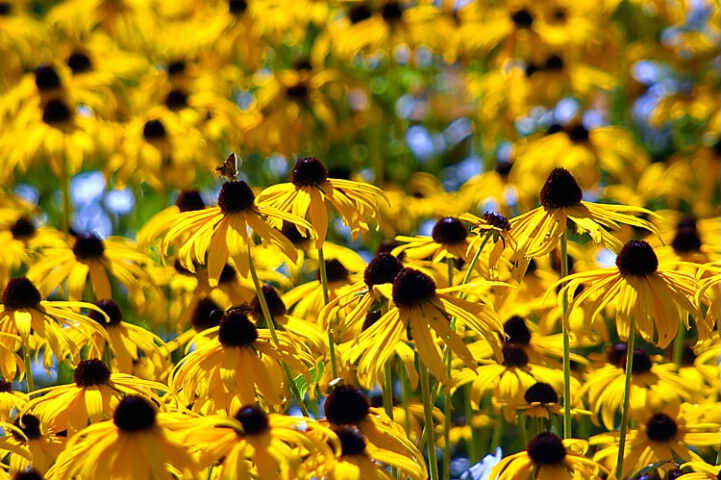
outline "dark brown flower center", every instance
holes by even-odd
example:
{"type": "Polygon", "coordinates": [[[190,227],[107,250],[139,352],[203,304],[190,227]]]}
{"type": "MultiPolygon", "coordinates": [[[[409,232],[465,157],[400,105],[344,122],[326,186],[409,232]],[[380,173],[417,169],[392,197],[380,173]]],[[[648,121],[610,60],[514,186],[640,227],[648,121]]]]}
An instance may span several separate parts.
{"type": "Polygon", "coordinates": [[[118,325],[123,319],[123,315],[119,305],[113,300],[105,299],[107,300],[102,300],[96,303],[96,306],[108,316],[109,322],[98,312],[94,310],[89,310],[88,316],[105,327],[113,325],[118,325]]]}
{"type": "Polygon", "coordinates": [[[528,455],[536,465],[556,465],[563,461],[567,452],[560,438],[552,432],[541,432],[529,442],[527,450],[528,455]]]}
{"type": "Polygon", "coordinates": [[[568,131],[568,135],[571,141],[575,143],[583,143],[589,141],[589,132],[582,124],[578,124],[571,127],[568,131]]]}
{"type": "Polygon", "coordinates": [[[223,312],[222,308],[209,298],[204,298],[199,301],[195,309],[191,318],[191,326],[197,333],[219,325],[223,316],[223,312]]]}
{"type": "Polygon", "coordinates": [[[507,367],[525,367],[529,362],[528,355],[520,344],[509,342],[505,342],[503,345],[502,350],[504,358],[503,365],[507,367]]]}
{"type": "Polygon", "coordinates": [[[32,221],[24,217],[20,217],[10,228],[11,233],[14,239],[19,240],[25,240],[30,238],[36,233],[36,228],[32,221]]]}
{"type": "Polygon", "coordinates": [[[39,91],[46,91],[61,87],[60,77],[54,67],[47,65],[41,65],[35,69],[35,84],[39,91]]]}
{"type": "Polygon", "coordinates": [[[429,300],[435,296],[436,285],[433,279],[426,274],[417,270],[409,268],[404,268],[396,277],[393,282],[392,295],[393,302],[399,307],[410,308],[416,306],[425,301],[429,300]]]}
{"type": "Polygon", "coordinates": [[[463,243],[468,235],[468,231],[463,222],[456,218],[452,217],[444,217],[436,222],[432,232],[432,238],[436,243],[450,245],[458,245],[463,243]]]}
{"type": "Polygon", "coordinates": [[[559,399],[558,395],[551,385],[545,383],[538,382],[527,389],[524,395],[524,399],[528,404],[536,402],[543,404],[554,404],[558,403],[559,399]]]}
{"type": "Polygon", "coordinates": [[[172,76],[182,74],[186,71],[186,62],[182,60],[178,60],[173,62],[172,62],[167,65],[167,70],[168,74],[172,76]]]}
{"type": "Polygon", "coordinates": [[[174,111],[182,109],[188,106],[187,99],[188,101],[188,94],[182,90],[176,89],[172,89],[168,94],[165,100],[165,104],[167,108],[174,111]]]}
{"type": "Polygon", "coordinates": [[[309,89],[308,85],[303,82],[300,82],[295,85],[286,88],[286,94],[290,99],[295,100],[303,100],[307,98],[309,93],[309,89]]]}
{"type": "Polygon", "coordinates": [[[245,212],[254,206],[255,195],[249,185],[244,181],[228,181],[223,184],[219,193],[217,203],[223,213],[227,214],[245,212]]]}
{"type": "Polygon", "coordinates": [[[258,331],[256,327],[246,314],[236,309],[230,308],[225,314],[221,320],[219,326],[219,333],[218,338],[220,343],[226,347],[245,347],[250,345],[258,339],[258,331]]]}
{"type": "Polygon", "coordinates": [[[14,475],[13,480],[45,480],[45,478],[39,471],[34,469],[30,469],[30,470],[19,472],[14,475]]]}
{"type": "Polygon", "coordinates": [[[225,284],[231,282],[237,278],[237,272],[235,268],[229,264],[226,264],[223,268],[219,277],[218,281],[220,285],[225,284]]]}
{"type": "Polygon", "coordinates": [[[623,368],[623,364],[625,357],[627,349],[627,344],[619,342],[607,347],[606,348],[606,354],[607,362],[613,365],[618,367],[623,368]]]}
{"type": "Polygon", "coordinates": [[[115,410],[113,418],[114,423],[121,431],[130,433],[137,432],[149,429],[155,425],[156,413],[156,408],[147,400],[139,396],[130,395],[122,399],[115,410]]]}
{"type": "Polygon", "coordinates": [[[205,208],[205,204],[199,191],[195,190],[188,191],[183,191],[179,194],[177,199],[175,205],[179,208],[180,212],[197,211],[205,208]]]}
{"type": "MultiPolygon", "coordinates": [[[[327,260],[325,262],[326,273],[328,282],[343,282],[349,280],[350,273],[346,267],[337,259],[333,259],[327,260]]],[[[320,272],[317,272],[316,277],[320,280],[320,272]]]]}
{"type": "Polygon", "coordinates": [[[544,69],[554,71],[559,71],[563,70],[564,66],[564,61],[560,56],[556,55],[551,55],[547,60],[544,69]]]}
{"type": "Polygon", "coordinates": [[[87,387],[104,384],[110,379],[111,373],[103,361],[96,359],[82,360],[76,368],[73,375],[74,380],[77,386],[82,387],[87,387]]]}
{"type": "Polygon", "coordinates": [[[506,217],[499,213],[495,212],[487,212],[483,214],[483,219],[491,225],[504,231],[510,231],[511,227],[510,223],[506,217]]]}
{"type": "Polygon", "coordinates": [[[521,9],[511,14],[511,19],[518,29],[526,29],[530,28],[533,23],[534,19],[531,13],[525,9],[521,9]]]}
{"type": "Polygon", "coordinates": [[[391,1],[383,5],[381,9],[381,15],[386,23],[392,23],[401,20],[403,12],[402,8],[399,2],[391,1]]]}
{"type": "Polygon", "coordinates": [[[53,99],[48,102],[43,109],[42,120],[45,123],[52,126],[70,121],[72,113],[69,107],[60,99],[53,99]]]}
{"type": "Polygon", "coordinates": [[[12,381],[8,381],[4,379],[0,378],[0,392],[3,392],[8,393],[13,392],[13,390],[12,381]]]}
{"type": "Polygon", "coordinates": [[[153,119],[146,122],[143,127],[143,137],[148,141],[160,140],[166,138],[167,134],[164,124],[158,119],[153,119]]]}
{"type": "Polygon", "coordinates": [[[347,425],[333,426],[332,429],[339,439],[341,444],[342,456],[351,456],[362,455],[365,453],[366,443],[365,437],[363,435],[357,428],[347,425]]]}
{"type": "Polygon", "coordinates": [[[378,321],[382,316],[382,312],[379,310],[375,310],[373,311],[369,311],[366,315],[364,321],[362,325],[362,331],[365,331],[378,321]]]}
{"type": "Polygon", "coordinates": [[[526,346],[529,345],[531,337],[531,333],[527,326],[526,327],[525,319],[517,315],[516,315],[508,319],[504,324],[504,331],[509,338],[507,341],[526,346]]]}
{"type": "Polygon", "coordinates": [[[677,225],[676,233],[671,244],[674,250],[678,254],[698,252],[702,245],[701,239],[699,235],[695,218],[688,216],[684,216],[677,225]]]}
{"type": "MultiPolygon", "coordinates": [[[[15,420],[14,425],[20,429],[29,441],[43,437],[40,427],[41,424],[39,418],[31,414],[26,414],[15,420]]],[[[19,435],[13,433],[14,437],[19,440],[19,435]]]]}
{"type": "MultiPolygon", "coordinates": [[[[270,314],[273,318],[287,314],[287,308],[280,295],[276,289],[271,285],[266,284],[261,288],[268,307],[270,314]]],[[[252,314],[254,318],[259,319],[263,317],[262,309],[257,295],[252,301],[250,305],[252,309],[252,314]]]]}
{"type": "Polygon", "coordinates": [[[0,16],[8,16],[12,13],[13,7],[12,3],[8,2],[0,2],[0,16]]]}
{"type": "Polygon", "coordinates": [[[22,276],[10,280],[4,290],[2,296],[2,302],[5,306],[6,310],[15,310],[33,308],[37,308],[42,300],[42,297],[39,291],[31,281],[26,277],[22,276]]]}
{"type": "Polygon", "coordinates": [[[356,425],[368,415],[370,407],[369,401],[366,395],[358,388],[347,384],[342,383],[334,388],[328,396],[324,405],[324,413],[326,418],[331,425],[356,425]]]}
{"type": "Polygon", "coordinates": [[[370,289],[375,285],[379,285],[393,282],[395,278],[404,267],[398,258],[391,254],[383,252],[376,255],[367,266],[364,272],[364,281],[370,289]]]}
{"type": "Polygon", "coordinates": [[[229,13],[239,16],[243,14],[247,9],[248,5],[246,0],[229,0],[229,13]]]}
{"type": "Polygon", "coordinates": [[[257,406],[245,406],[240,408],[235,417],[241,424],[246,435],[257,435],[269,430],[270,426],[267,414],[257,406]]]}
{"type": "Polygon", "coordinates": [[[105,248],[103,240],[94,234],[81,234],[76,237],[75,245],[73,247],[73,252],[76,258],[80,260],[85,260],[101,258],[104,254],[105,248]]]}
{"type": "Polygon", "coordinates": [[[289,222],[284,222],[281,229],[281,233],[296,246],[302,245],[304,243],[309,239],[303,236],[294,224],[289,222]]]}
{"type": "Polygon", "coordinates": [[[71,69],[74,75],[84,73],[92,70],[93,66],[91,60],[86,54],[82,52],[74,51],[68,58],[66,61],[67,64],[71,69]]]}
{"type": "Polygon", "coordinates": [[[351,7],[348,13],[348,18],[352,24],[356,24],[368,19],[372,17],[372,13],[368,6],[364,4],[359,4],[351,7]]]}
{"type": "Polygon", "coordinates": [[[663,413],[655,413],[648,421],[646,425],[646,432],[649,439],[658,442],[666,442],[672,439],[677,434],[678,427],[675,421],[667,415],[663,413]]]}
{"type": "Polygon", "coordinates": [[[621,274],[625,276],[646,276],[654,274],[657,270],[658,266],[658,259],[653,249],[646,241],[640,240],[631,240],[625,244],[619,253],[615,262],[621,274]]]}
{"type": "Polygon", "coordinates": [[[583,198],[582,190],[575,179],[568,170],[561,168],[555,168],[548,176],[540,192],[540,203],[546,209],[554,209],[578,206],[583,198]]]}
{"type": "Polygon", "coordinates": [[[320,185],[326,181],[328,177],[328,171],[324,164],[318,159],[314,157],[305,157],[297,160],[294,166],[291,177],[291,183],[297,187],[314,186],[320,185]]]}
{"type": "MultiPolygon", "coordinates": [[[[635,348],[633,356],[632,373],[634,375],[650,372],[653,365],[653,361],[645,350],[641,348],[635,348]]],[[[625,369],[626,356],[625,352],[618,366],[625,369]]]]}

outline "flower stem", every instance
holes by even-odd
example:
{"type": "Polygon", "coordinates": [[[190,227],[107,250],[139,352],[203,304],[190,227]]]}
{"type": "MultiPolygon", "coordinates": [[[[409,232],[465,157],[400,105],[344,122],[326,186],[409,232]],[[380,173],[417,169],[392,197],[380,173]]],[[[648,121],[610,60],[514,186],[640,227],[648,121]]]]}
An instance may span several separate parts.
{"type": "Polygon", "coordinates": [[[399,379],[402,389],[402,404],[404,412],[404,426],[406,435],[409,439],[411,430],[409,412],[409,403],[411,392],[409,381],[406,373],[405,366],[401,364],[398,369],[398,373],[399,379]]]}
{"type": "Polygon", "coordinates": [[[393,420],[393,388],[391,363],[391,359],[390,359],[384,363],[384,383],[382,393],[383,403],[386,414],[393,420]]]}
{"type": "Polygon", "coordinates": [[[63,160],[61,180],[62,206],[62,228],[67,240],[70,230],[71,205],[70,188],[70,181],[69,164],[67,159],[63,154],[63,160]]]}
{"type": "Polygon", "coordinates": [[[629,416],[629,408],[633,361],[633,356],[635,348],[635,344],[636,326],[635,321],[631,319],[627,343],[627,347],[625,369],[625,379],[622,416],[620,428],[619,445],[617,460],[616,478],[621,479],[623,472],[623,467],[626,436],[629,416]]]}
{"type": "Polygon", "coordinates": [[[463,285],[467,283],[470,277],[471,273],[474,269],[477,263],[481,253],[486,244],[493,234],[489,232],[485,237],[482,242],[480,246],[476,252],[469,265],[461,284],[463,285]]]}
{"type": "Polygon", "coordinates": [[[491,443],[490,452],[494,452],[500,446],[502,441],[505,428],[505,419],[504,414],[502,411],[497,422],[495,426],[491,443]]]}
{"type": "MultiPolygon", "coordinates": [[[[321,281],[324,305],[329,304],[329,289],[324,254],[322,246],[318,248],[318,256],[320,279],[321,281]]],[[[331,368],[331,374],[334,379],[338,377],[336,358],[335,344],[333,332],[333,327],[334,319],[332,319],[328,328],[328,337],[331,368]]]]}
{"type": "Polygon", "coordinates": [[[516,425],[520,440],[524,449],[528,446],[528,443],[527,418],[524,414],[518,414],[517,416],[516,425]]]}
{"type": "Polygon", "coordinates": [[[683,322],[679,322],[679,328],[676,336],[674,341],[673,352],[673,361],[677,368],[682,366],[683,359],[683,355],[686,330],[685,326],[683,322]]]}
{"type": "Polygon", "coordinates": [[[439,476],[435,448],[434,428],[433,419],[433,405],[431,397],[429,374],[428,369],[419,358],[419,367],[421,390],[425,416],[424,435],[426,442],[428,454],[428,458],[430,473],[430,480],[438,480],[439,476]]]}
{"type": "Polygon", "coordinates": [[[32,363],[31,359],[30,350],[28,346],[28,339],[23,339],[23,356],[25,367],[25,376],[26,380],[27,392],[29,394],[35,390],[34,385],[34,380],[32,368],[32,363]]]}
{"type": "MultiPolygon", "coordinates": [[[[450,443],[450,438],[449,434],[451,426],[451,417],[452,403],[451,386],[446,384],[444,392],[444,438],[443,457],[442,472],[444,480],[450,480],[450,462],[451,458],[450,443]]],[[[451,366],[452,356],[450,348],[446,342],[444,359],[446,367],[446,373],[450,379],[451,374],[451,366]]],[[[453,287],[454,262],[453,258],[449,257],[446,260],[448,268],[448,286],[453,287]]],[[[454,322],[451,322],[451,328],[454,329],[454,322]]],[[[444,339],[447,343],[449,339],[444,339]]]]}
{"type": "Polygon", "coordinates": [[[467,446],[470,460],[472,464],[479,462],[481,458],[479,454],[478,448],[480,444],[480,432],[473,424],[473,414],[474,414],[471,401],[471,387],[468,383],[463,386],[464,413],[467,424],[471,430],[471,440],[467,446]]]}
{"type": "MultiPolygon", "coordinates": [[[[251,244],[248,243],[249,268],[254,284],[258,300],[273,341],[276,346],[280,348],[278,337],[275,329],[274,320],[270,313],[257,272],[255,268],[251,250],[251,244]]],[[[289,383],[289,387],[304,417],[310,416],[307,408],[298,390],[289,367],[285,361],[281,361],[283,369],[289,383]]]]}
{"type": "MultiPolygon", "coordinates": [[[[568,298],[565,290],[566,282],[561,283],[562,300],[562,326],[563,348],[563,372],[564,404],[563,438],[572,438],[571,411],[570,365],[570,344],[568,318],[568,298]]],[[[568,277],[567,235],[565,230],[560,238],[561,274],[562,278],[568,277]]]]}

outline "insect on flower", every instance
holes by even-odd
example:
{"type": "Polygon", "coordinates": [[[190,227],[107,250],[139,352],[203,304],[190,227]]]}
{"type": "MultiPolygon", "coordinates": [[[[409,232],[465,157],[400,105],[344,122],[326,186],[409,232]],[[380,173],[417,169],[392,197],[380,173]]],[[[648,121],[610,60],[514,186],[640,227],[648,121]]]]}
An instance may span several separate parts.
{"type": "Polygon", "coordinates": [[[242,160],[239,162],[238,156],[234,153],[231,153],[221,165],[215,167],[215,171],[220,177],[228,180],[232,180],[237,181],[238,169],[240,163],[242,163],[242,160]]]}

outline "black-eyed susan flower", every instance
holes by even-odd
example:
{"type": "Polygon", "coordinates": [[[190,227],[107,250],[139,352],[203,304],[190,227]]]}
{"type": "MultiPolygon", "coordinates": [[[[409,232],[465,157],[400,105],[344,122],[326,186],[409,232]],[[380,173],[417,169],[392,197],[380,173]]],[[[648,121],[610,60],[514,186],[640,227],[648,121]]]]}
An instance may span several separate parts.
{"type": "MultiPolygon", "coordinates": [[[[463,214],[459,219],[471,223],[471,232],[477,235],[469,242],[468,249],[468,254],[475,251],[475,259],[480,258],[486,245],[490,241],[487,266],[489,272],[497,271],[497,264],[503,253],[506,249],[516,250],[516,241],[513,233],[511,230],[511,225],[507,218],[501,214],[496,212],[486,212],[481,218],[469,213],[463,214]]],[[[473,268],[472,264],[469,268],[473,268]]]]}
{"type": "MultiPolygon", "coordinates": [[[[666,405],[686,401],[696,401],[702,385],[680,376],[674,372],[674,364],[657,364],[643,348],[635,348],[633,358],[630,398],[630,413],[633,418],[638,418],[648,411],[658,411],[666,405]]],[[[625,369],[627,350],[626,344],[618,343],[607,348],[607,364],[588,373],[580,391],[581,395],[587,396],[590,408],[608,430],[613,430],[617,424],[616,415],[620,410],[622,403],[625,379],[625,369]]]]}
{"type": "Polygon", "coordinates": [[[311,419],[294,417],[276,413],[267,413],[256,405],[247,405],[238,409],[233,417],[213,415],[191,421],[195,426],[188,429],[186,442],[194,445],[200,467],[211,466],[218,479],[243,478],[310,478],[324,473],[325,467],[317,471],[315,463],[332,465],[338,448],[337,440],[329,428],[311,419]]]}
{"type": "MultiPolygon", "coordinates": [[[[563,415],[563,408],[559,401],[559,397],[557,392],[551,385],[542,382],[538,382],[530,386],[524,394],[524,399],[526,403],[521,405],[516,405],[519,414],[522,414],[530,418],[541,418],[548,421],[552,420],[551,414],[555,414],[559,417],[563,415]]],[[[591,412],[580,409],[571,409],[572,416],[580,414],[590,415],[591,412]]]]}
{"type": "Polygon", "coordinates": [[[31,414],[25,414],[16,418],[13,424],[18,430],[12,429],[12,442],[19,446],[26,445],[31,454],[30,458],[14,452],[10,459],[10,472],[18,472],[27,470],[29,466],[44,474],[56,460],[66,445],[66,438],[58,435],[47,428],[38,417],[31,414]]]}
{"type": "Polygon", "coordinates": [[[0,230],[0,242],[4,247],[4,254],[1,263],[0,273],[3,283],[7,283],[13,274],[23,268],[27,268],[41,257],[40,253],[44,248],[62,247],[65,243],[62,233],[50,227],[38,227],[34,221],[20,210],[14,210],[11,214],[17,215],[17,220],[5,229],[0,230]]]}
{"type": "Polygon", "coordinates": [[[329,225],[327,204],[332,205],[340,215],[344,223],[350,227],[353,239],[360,233],[368,231],[367,216],[379,222],[380,216],[378,204],[385,200],[383,192],[375,186],[349,180],[328,178],[328,170],[320,160],[314,157],[298,158],[293,169],[290,183],[279,184],[266,188],[258,197],[259,205],[272,207],[281,211],[291,213],[297,217],[308,218],[317,233],[316,248],[322,247],[326,237],[329,225]]]}
{"type": "MultiPolygon", "coordinates": [[[[33,283],[25,277],[17,277],[9,281],[3,292],[0,308],[0,331],[19,336],[26,348],[35,347],[37,357],[42,349],[47,349],[60,359],[72,358],[75,362],[79,361],[80,349],[85,345],[90,346],[90,353],[100,357],[102,349],[93,341],[93,334],[106,339],[106,333],[99,324],[74,310],[78,308],[97,309],[94,305],[76,301],[44,301],[40,293],[33,283]],[[81,345],[74,341],[64,327],[73,328],[84,333],[84,341],[81,345]]],[[[44,355],[44,361],[47,368],[52,364],[52,355],[44,355]]]]}
{"type": "Polygon", "coordinates": [[[392,253],[397,256],[405,255],[404,259],[419,261],[429,258],[432,263],[444,262],[448,259],[460,259],[469,264],[471,258],[470,243],[468,236],[469,232],[464,222],[457,217],[443,217],[434,224],[431,237],[423,236],[410,237],[406,236],[398,236],[394,239],[399,243],[398,247],[394,248],[392,253]]]}
{"type": "MultiPolygon", "coordinates": [[[[645,241],[630,240],[618,253],[615,267],[573,274],[561,280],[567,284],[559,293],[559,299],[565,295],[568,299],[569,309],[589,301],[592,315],[587,321],[597,317],[608,304],[616,306],[616,326],[622,339],[628,338],[631,322],[635,322],[638,331],[645,340],[665,348],[677,334],[681,320],[689,327],[684,312],[690,314],[697,322],[701,322],[703,317],[697,305],[691,301],[696,291],[696,280],[690,273],[659,268],[659,263],[653,248],[645,241]],[[580,285],[587,287],[577,297],[572,296],[580,285]]],[[[700,331],[708,331],[707,327],[700,331]]]]}
{"type": "Polygon", "coordinates": [[[147,270],[152,264],[152,259],[137,250],[131,241],[122,237],[111,237],[104,239],[95,234],[89,233],[76,236],[72,247],[47,248],[43,252],[43,258],[31,267],[27,275],[42,292],[49,293],[68,280],[67,295],[71,301],[83,301],[88,279],[96,301],[113,299],[113,290],[110,278],[116,279],[129,291],[131,301],[141,309],[145,306],[145,289],[153,286],[147,270]]]}
{"type": "Polygon", "coordinates": [[[36,416],[49,431],[56,432],[67,431],[69,437],[86,427],[90,423],[96,423],[111,417],[121,399],[128,395],[138,395],[160,404],[161,400],[159,393],[165,391],[166,387],[162,384],[137,378],[123,373],[111,373],[107,366],[99,359],[82,360],[74,370],[73,376],[74,384],[60,385],[37,390],[31,394],[36,397],[27,402],[20,413],[22,415],[29,412],[36,416]]]}
{"type": "Polygon", "coordinates": [[[49,477],[53,479],[72,478],[76,476],[93,478],[100,474],[108,478],[146,478],[169,479],[173,478],[172,472],[180,474],[185,478],[194,479],[198,478],[197,470],[194,458],[190,455],[188,447],[180,442],[177,435],[166,426],[171,414],[158,412],[156,407],[143,397],[129,396],[121,400],[113,414],[113,419],[104,421],[88,426],[70,439],[65,449],[58,459],[49,477]]]}
{"type": "Polygon", "coordinates": [[[691,472],[682,474],[679,478],[683,478],[683,480],[717,480],[721,474],[721,466],[713,466],[701,461],[693,461],[682,464],[680,468],[683,469],[690,469],[691,472]]]}
{"type": "Polygon", "coordinates": [[[470,351],[458,333],[449,327],[450,317],[455,317],[457,330],[467,328],[472,332],[485,337],[491,346],[497,358],[503,358],[499,337],[503,328],[492,308],[486,304],[469,302],[452,295],[464,288],[475,289],[474,285],[437,290],[436,285],[431,277],[415,269],[405,268],[394,278],[392,290],[393,303],[382,317],[358,337],[353,353],[354,358],[359,360],[358,375],[369,386],[380,382],[384,365],[405,333],[411,337],[416,346],[419,356],[435,378],[447,385],[452,382],[442,363],[437,338],[445,343],[471,369],[475,370],[476,364],[470,351]]]}
{"type": "Polygon", "coordinates": [[[540,193],[540,207],[510,220],[515,236],[518,248],[512,259],[525,265],[528,259],[545,255],[554,250],[558,244],[558,239],[565,233],[571,221],[577,231],[589,234],[594,243],[601,243],[613,251],[618,253],[624,244],[611,233],[620,230],[622,223],[646,229],[658,235],[658,230],[649,222],[631,214],[652,214],[645,209],[620,205],[600,204],[583,201],[583,191],[569,171],[562,168],[556,168],[548,176],[540,193]]]}
{"type": "Polygon", "coordinates": [[[493,480],[523,480],[532,478],[536,480],[554,480],[579,478],[594,479],[600,479],[606,471],[600,464],[584,456],[589,444],[585,440],[569,439],[562,440],[552,432],[541,432],[529,442],[527,449],[503,459],[492,470],[489,478],[493,480]]]}
{"type": "MultiPolygon", "coordinates": [[[[703,406],[675,403],[661,410],[647,410],[636,429],[629,430],[627,434],[622,476],[625,477],[651,464],[666,461],[674,461],[678,458],[686,462],[703,460],[695,450],[689,447],[718,446],[719,438],[719,422],[705,419],[710,408],[716,409],[718,405],[703,406]]],[[[590,444],[605,447],[596,452],[593,459],[601,463],[607,463],[615,457],[618,450],[618,432],[609,432],[592,437],[590,444]]]]}
{"type": "Polygon", "coordinates": [[[175,225],[170,228],[161,242],[161,250],[165,255],[178,239],[189,235],[177,252],[178,261],[189,271],[195,271],[194,263],[207,264],[209,281],[212,287],[216,284],[229,257],[233,258],[236,266],[242,276],[247,277],[249,273],[249,252],[253,242],[249,229],[256,233],[263,242],[272,243],[287,257],[293,261],[297,258],[297,251],[291,242],[275,227],[281,228],[283,220],[295,224],[309,232],[313,231],[311,225],[301,218],[297,216],[267,205],[256,205],[255,196],[249,185],[243,181],[233,181],[224,183],[218,196],[217,206],[198,211],[191,211],[179,214],[175,225]]]}
{"type": "Polygon", "coordinates": [[[311,384],[309,367],[316,367],[316,360],[300,345],[295,345],[285,332],[277,331],[278,345],[272,341],[270,332],[266,329],[258,329],[248,317],[244,308],[232,308],[227,310],[218,327],[206,330],[199,335],[212,336],[209,341],[192,352],[174,369],[170,381],[171,390],[182,405],[192,405],[192,411],[211,413],[235,411],[242,406],[256,403],[259,395],[268,404],[275,407],[284,403],[289,385],[280,362],[285,362],[295,374],[302,373],[311,384]]]}
{"type": "Polygon", "coordinates": [[[21,393],[14,390],[13,387],[12,380],[9,381],[4,379],[0,379],[0,421],[9,421],[16,408],[21,409],[27,401],[26,397],[21,393]]]}

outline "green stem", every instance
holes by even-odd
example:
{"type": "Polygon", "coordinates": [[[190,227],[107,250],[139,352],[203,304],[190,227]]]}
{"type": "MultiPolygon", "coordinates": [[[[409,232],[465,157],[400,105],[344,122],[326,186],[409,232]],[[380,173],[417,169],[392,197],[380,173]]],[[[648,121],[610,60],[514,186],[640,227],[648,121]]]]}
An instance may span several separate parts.
{"type": "Polygon", "coordinates": [[[103,355],[103,359],[106,364],[106,365],[111,372],[112,372],[112,356],[110,347],[109,343],[106,342],[104,348],[103,355]]]}
{"type": "Polygon", "coordinates": [[[431,400],[431,395],[428,369],[419,358],[419,367],[421,390],[425,416],[424,435],[426,442],[428,454],[428,460],[430,472],[430,480],[439,480],[438,466],[435,449],[434,427],[433,420],[433,404],[431,400]]]}
{"type": "Polygon", "coordinates": [[[62,204],[62,228],[67,240],[70,230],[70,221],[72,205],[71,206],[70,187],[70,178],[68,160],[64,156],[63,160],[63,164],[61,180],[62,204]]]}
{"type": "Polygon", "coordinates": [[[409,410],[409,406],[410,394],[411,396],[409,381],[405,369],[405,365],[400,364],[398,368],[398,374],[402,389],[402,405],[404,412],[404,425],[406,436],[410,438],[411,427],[410,423],[409,410]]]}
{"type": "Polygon", "coordinates": [[[479,454],[478,447],[480,444],[480,432],[473,424],[473,416],[474,414],[471,399],[471,386],[469,382],[463,386],[464,413],[467,423],[471,430],[471,440],[467,446],[469,457],[472,464],[479,462],[481,458],[479,454]]]}
{"type": "MultiPolygon", "coordinates": [[[[262,311],[273,341],[276,346],[280,349],[280,345],[276,331],[273,318],[270,313],[257,272],[255,268],[251,250],[251,244],[248,242],[248,254],[250,271],[255,287],[258,300],[261,306],[262,311]]],[[[289,367],[286,362],[282,361],[283,369],[289,383],[290,389],[304,417],[310,417],[309,413],[301,395],[300,395],[289,367]]]]}
{"type": "MultiPolygon", "coordinates": [[[[568,298],[565,290],[566,282],[561,283],[562,301],[562,326],[563,348],[563,377],[564,399],[564,406],[563,437],[567,439],[572,438],[571,411],[570,362],[570,339],[569,337],[567,312],[568,308],[568,298]]],[[[567,236],[567,232],[565,230],[560,238],[561,272],[562,279],[568,276],[567,236]]]]}
{"type": "MultiPolygon", "coordinates": [[[[451,458],[450,443],[451,416],[452,404],[451,385],[446,385],[444,393],[444,440],[443,457],[442,472],[444,480],[450,480],[450,462],[451,458]]],[[[446,373],[450,379],[451,376],[452,351],[446,342],[445,353],[445,357],[446,373]]],[[[453,284],[454,264],[453,258],[449,257],[446,260],[448,268],[448,286],[452,288],[453,284]]],[[[444,339],[447,343],[449,339],[444,339]]],[[[453,321],[451,327],[453,328],[453,321]]]]}
{"type": "Polygon", "coordinates": [[[32,369],[31,353],[28,344],[28,340],[27,338],[23,340],[23,356],[25,367],[26,384],[27,388],[27,393],[29,394],[35,390],[34,385],[34,379],[32,369]]]}
{"type": "Polygon", "coordinates": [[[673,361],[677,368],[682,366],[683,359],[683,355],[686,330],[684,323],[680,321],[678,331],[674,341],[673,352],[673,361]]]}
{"type": "Polygon", "coordinates": [[[499,418],[498,422],[495,427],[493,434],[490,450],[490,453],[494,453],[496,449],[500,446],[502,441],[505,428],[505,418],[503,412],[501,412],[499,418]]]}
{"type": "Polygon", "coordinates": [[[471,273],[474,269],[477,263],[481,253],[486,244],[493,234],[490,231],[485,237],[481,244],[479,248],[476,252],[469,265],[461,284],[463,285],[467,283],[470,277],[471,273]]]}
{"type": "MultiPolygon", "coordinates": [[[[487,427],[480,431],[478,446],[482,448],[479,455],[481,458],[490,453],[495,453],[490,451],[489,446],[489,442],[491,435],[491,429],[487,427]]],[[[490,393],[481,397],[479,404],[479,411],[490,411],[491,406],[490,397],[490,393]]]]}
{"type": "Polygon", "coordinates": [[[635,348],[635,344],[636,326],[635,321],[631,319],[627,343],[626,361],[625,368],[625,379],[622,416],[620,428],[619,445],[617,460],[616,478],[621,479],[623,472],[623,467],[626,435],[629,417],[629,406],[631,391],[632,368],[633,364],[633,356],[635,348]]]}
{"type": "MultiPolygon", "coordinates": [[[[324,305],[329,304],[329,289],[324,254],[322,246],[318,248],[318,257],[320,278],[322,287],[324,305]]],[[[328,337],[331,368],[331,374],[334,379],[338,377],[335,346],[333,327],[334,319],[332,319],[328,328],[328,337]]]]}
{"type": "Polygon", "coordinates": [[[528,445],[527,419],[524,414],[518,414],[517,417],[516,425],[520,440],[522,444],[522,448],[526,449],[528,445]]]}
{"type": "Polygon", "coordinates": [[[393,398],[391,360],[390,358],[384,365],[384,382],[382,394],[384,408],[388,416],[393,420],[393,398]]]}

